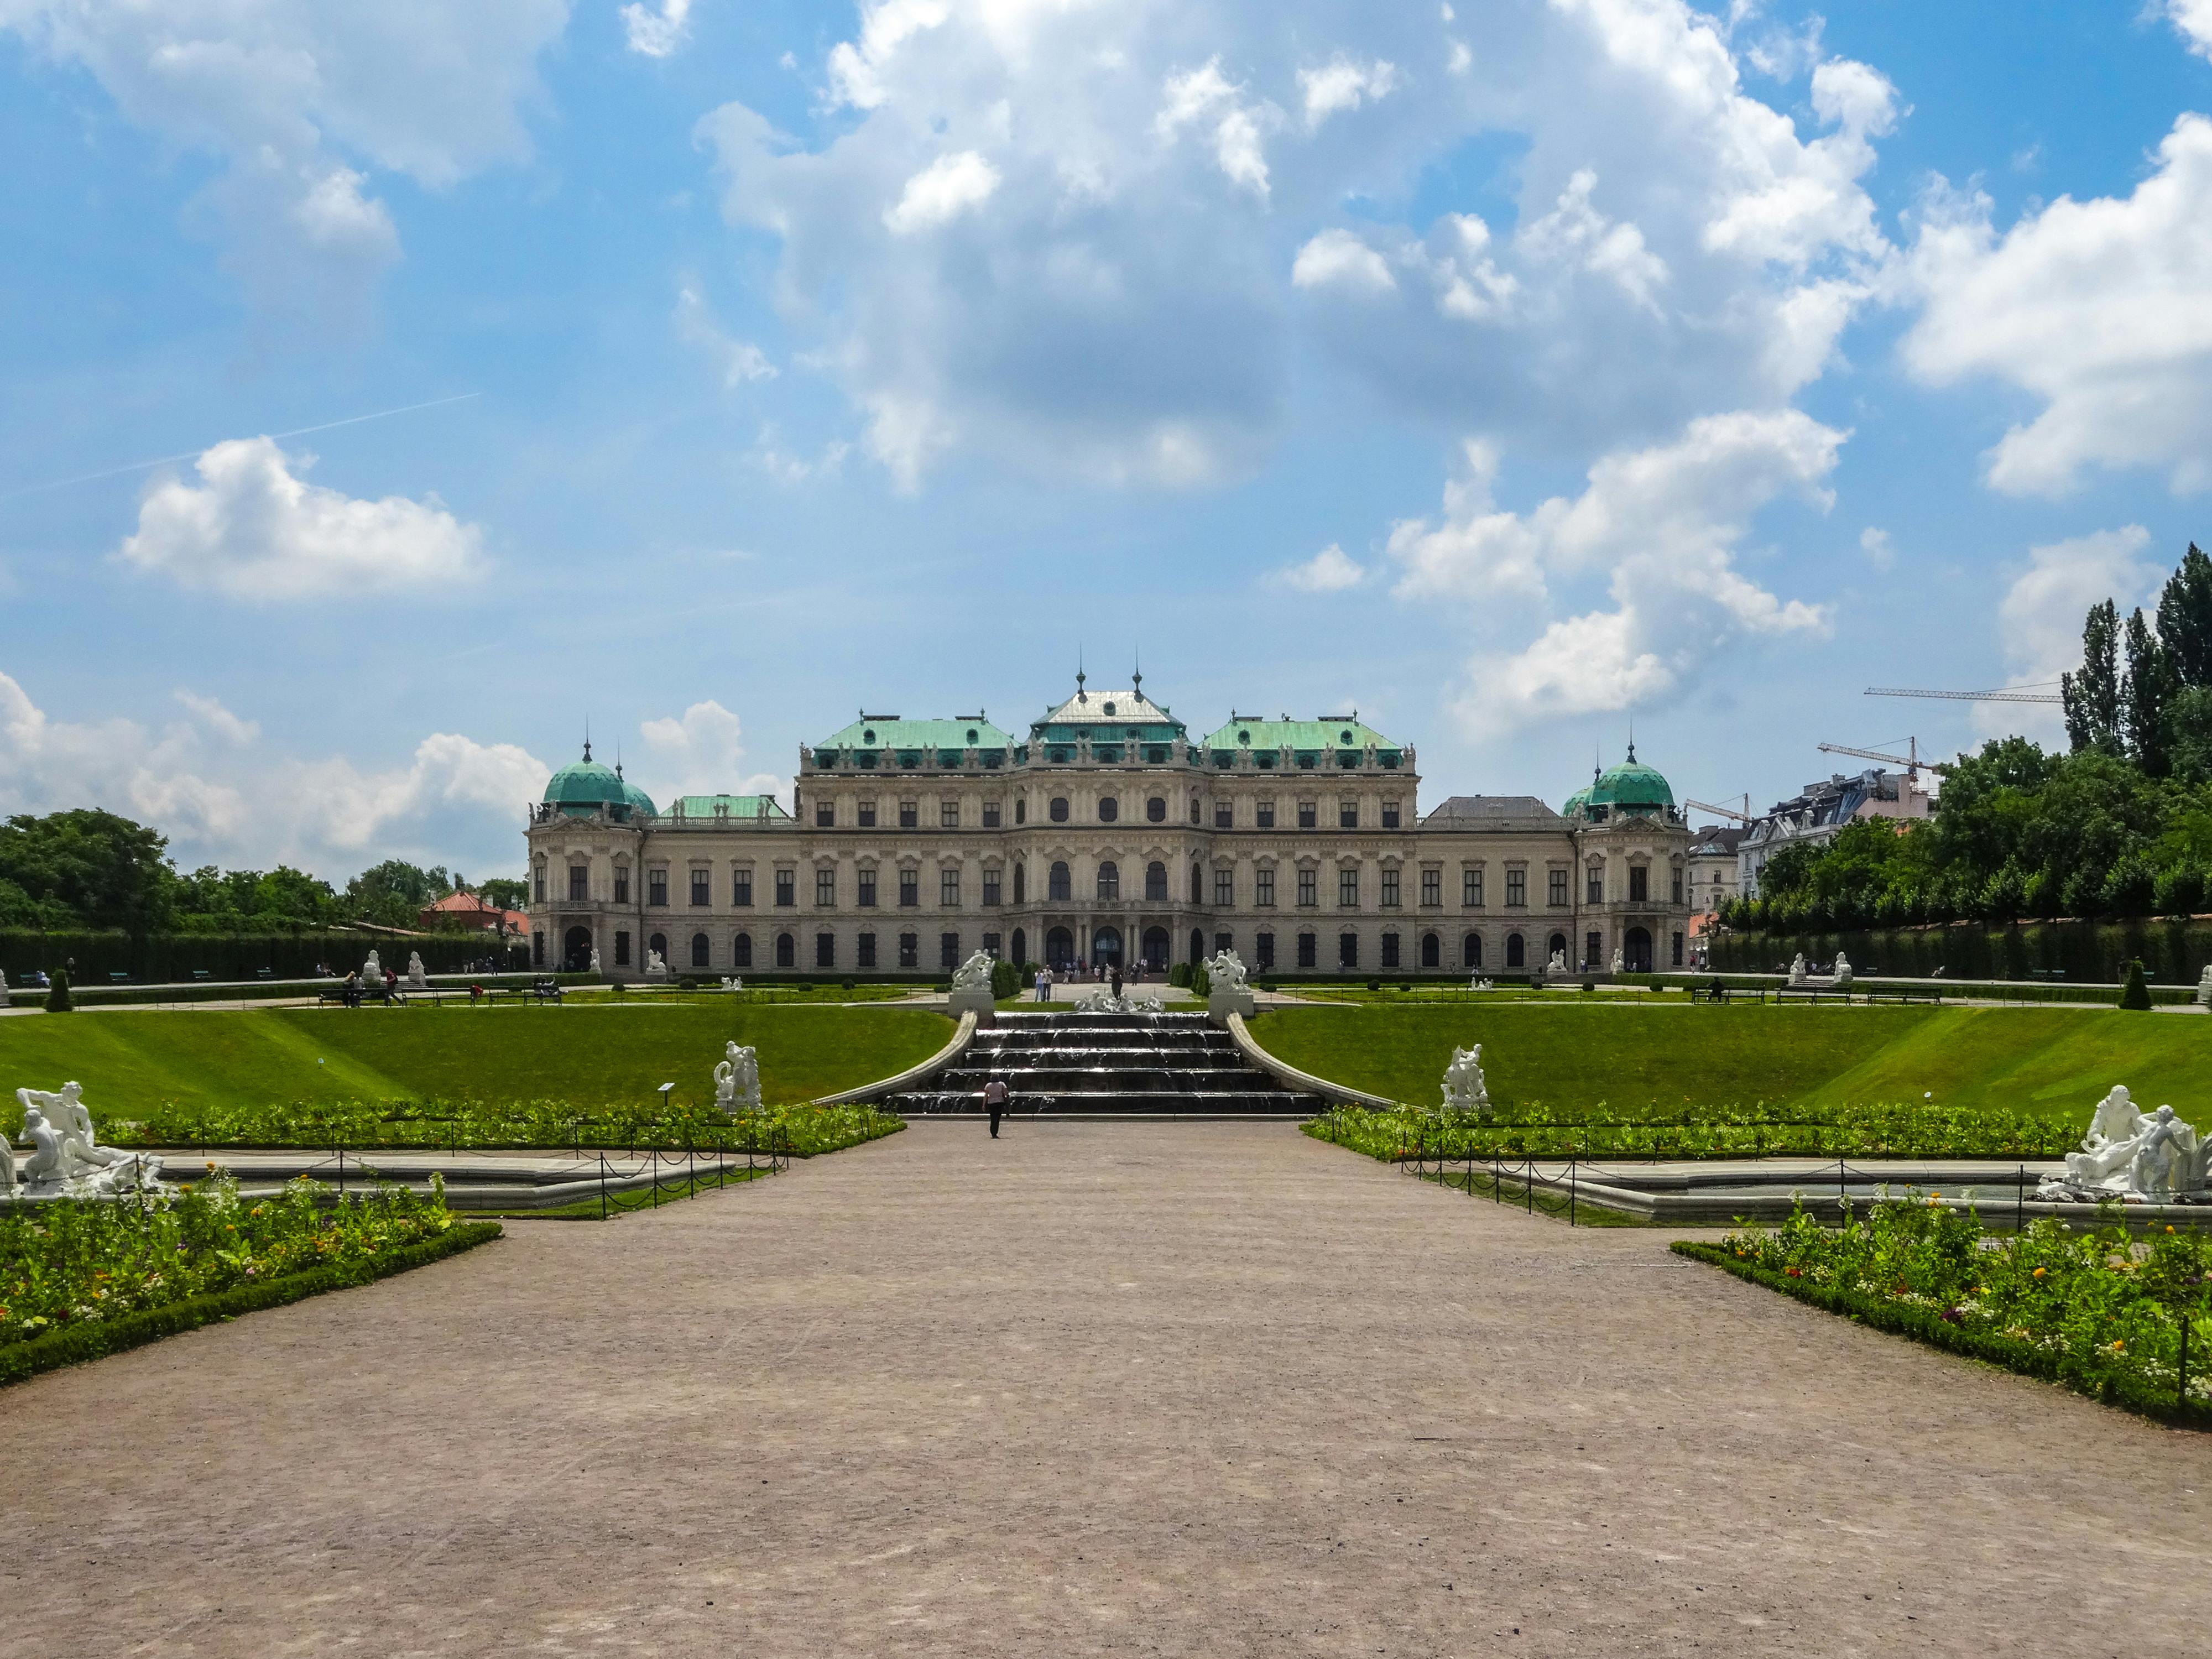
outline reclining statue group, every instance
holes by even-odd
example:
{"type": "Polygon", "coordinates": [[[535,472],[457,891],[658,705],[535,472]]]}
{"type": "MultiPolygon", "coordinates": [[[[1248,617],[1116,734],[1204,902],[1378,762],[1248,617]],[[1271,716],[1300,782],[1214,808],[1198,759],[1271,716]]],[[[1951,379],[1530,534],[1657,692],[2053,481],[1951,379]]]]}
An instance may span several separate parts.
{"type": "Polygon", "coordinates": [[[15,1091],[24,1115],[21,1135],[33,1149],[19,1173],[12,1151],[0,1144],[0,1197],[108,1197],[131,1191],[159,1189],[162,1160],[159,1156],[126,1152],[98,1145],[90,1115],[82,1103],[81,1085],[67,1081],[58,1093],[21,1087],[15,1091]]]}

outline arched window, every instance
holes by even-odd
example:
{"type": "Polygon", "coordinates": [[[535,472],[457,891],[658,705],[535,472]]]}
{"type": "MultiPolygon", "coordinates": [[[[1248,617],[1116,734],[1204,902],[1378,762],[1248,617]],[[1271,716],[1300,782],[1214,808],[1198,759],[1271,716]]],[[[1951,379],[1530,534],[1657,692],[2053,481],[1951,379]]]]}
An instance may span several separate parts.
{"type": "Polygon", "coordinates": [[[747,969],[752,967],[752,941],[748,933],[738,933],[732,938],[732,964],[734,968],[747,969]]]}
{"type": "Polygon", "coordinates": [[[710,966],[711,949],[708,937],[704,932],[695,933],[690,942],[690,953],[691,965],[695,968],[705,968],[710,966]]]}
{"type": "Polygon", "coordinates": [[[1506,943],[1506,965],[1509,969],[1525,967],[1525,950],[1522,936],[1517,933],[1509,934],[1506,943]]]}
{"type": "Polygon", "coordinates": [[[1190,948],[1189,961],[1194,964],[1203,961],[1205,957],[1204,939],[1202,931],[1194,927],[1190,938],[1190,948]]]}
{"type": "Polygon", "coordinates": [[[1480,969],[1482,965],[1483,947],[1480,934],[1470,933],[1464,937],[1462,950],[1462,966],[1470,969],[1480,969]]]}
{"type": "Polygon", "coordinates": [[[1155,796],[1147,800],[1146,815],[1149,821],[1154,823],[1164,822],[1167,813],[1167,804],[1164,798],[1155,796]]]}
{"type": "Polygon", "coordinates": [[[1120,897],[1118,866],[1114,860],[1103,860],[1098,866],[1097,876],[1097,897],[1102,901],[1116,900],[1120,897]]]}
{"type": "Polygon", "coordinates": [[[1100,798],[1097,807],[1098,820],[1103,823],[1113,823],[1118,819],[1118,799],[1109,795],[1100,798]]]}
{"type": "Polygon", "coordinates": [[[793,935],[787,932],[778,933],[775,945],[776,967],[787,969],[795,966],[795,942],[793,935]]]}
{"type": "Polygon", "coordinates": [[[1056,797],[1050,801],[1048,810],[1049,819],[1056,823],[1068,822],[1070,813],[1069,802],[1066,797],[1056,797]]]}
{"type": "Polygon", "coordinates": [[[1200,824],[1201,817],[1201,804],[1194,793],[1189,803],[1189,821],[1194,825],[1200,824]]]}
{"type": "Polygon", "coordinates": [[[1072,899],[1072,878],[1069,866],[1064,861],[1054,861],[1048,872],[1048,900],[1065,901],[1072,899]]]}
{"type": "Polygon", "coordinates": [[[664,934],[657,933],[651,935],[647,942],[648,951],[659,956],[665,965],[668,952],[668,941],[664,934]]]}
{"type": "Polygon", "coordinates": [[[1013,869],[1013,902],[1018,904],[1026,902],[1025,865],[1018,861],[1013,869]]]}
{"type": "Polygon", "coordinates": [[[1017,824],[1026,823],[1026,803],[1025,797],[1018,797],[1015,803],[1015,821],[1017,824]]]}
{"type": "Polygon", "coordinates": [[[1024,965],[1029,962],[1025,930],[1018,927],[1012,932],[1011,961],[1017,965],[1024,965]]]}
{"type": "Polygon", "coordinates": [[[1164,862],[1156,860],[1148,863],[1146,872],[1144,896],[1147,900],[1165,901],[1168,897],[1168,874],[1164,862]]]}
{"type": "Polygon", "coordinates": [[[1189,892],[1190,902],[1196,903],[1203,902],[1203,873],[1200,866],[1194,862],[1190,871],[1189,892]]]}
{"type": "Polygon", "coordinates": [[[1436,969],[1441,967],[1441,949],[1438,936],[1432,933],[1425,933],[1421,936],[1420,949],[1420,966],[1425,969],[1436,969]]]}

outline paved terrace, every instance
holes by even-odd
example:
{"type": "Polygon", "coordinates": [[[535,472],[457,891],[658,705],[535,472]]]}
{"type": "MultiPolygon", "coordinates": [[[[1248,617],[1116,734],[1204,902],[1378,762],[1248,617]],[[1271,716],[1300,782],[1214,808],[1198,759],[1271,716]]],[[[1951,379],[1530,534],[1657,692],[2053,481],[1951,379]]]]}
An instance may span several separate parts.
{"type": "Polygon", "coordinates": [[[1420,1184],[1275,1124],[1015,1125],[994,1146],[977,1124],[930,1124],[763,1182],[611,1224],[513,1223],[508,1240],[383,1284],[251,1316],[9,1390],[0,1653],[197,1656],[882,1654],[2202,1655],[2212,1604],[2212,1443],[1858,1328],[1665,1254],[1662,1234],[1566,1227],[1420,1184]]]}

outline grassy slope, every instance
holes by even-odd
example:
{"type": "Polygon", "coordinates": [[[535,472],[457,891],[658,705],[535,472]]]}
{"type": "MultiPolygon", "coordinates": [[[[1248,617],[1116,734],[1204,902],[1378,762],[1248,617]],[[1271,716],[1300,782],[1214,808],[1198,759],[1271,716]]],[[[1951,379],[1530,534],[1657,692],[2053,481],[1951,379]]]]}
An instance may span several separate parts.
{"type": "Polygon", "coordinates": [[[2185,1117],[2212,1103],[2212,1021],[2191,1017],[2056,1009],[1692,1007],[1563,1007],[1288,1009],[1261,1014],[1251,1028],[1261,1044],[1301,1069],[1393,1098],[1433,1105],[1453,1047],[1480,1041],[1488,1087],[1500,1105],[1583,1111],[1602,1102],[1623,1116],[1661,1115],[1682,1106],[1905,1101],[1932,1091],[1940,1103],[2008,1105],[2069,1119],[2085,1113],[2113,1082],[2124,1082],[2145,1103],[2172,1102],[2185,1117]]]}
{"type": "Polygon", "coordinates": [[[159,1101],[238,1103],[392,1098],[569,1099],[582,1104],[647,1098],[660,1082],[674,1080],[679,1103],[711,1096],[711,1069],[732,1039],[758,1048],[764,1098],[770,1104],[799,1102],[887,1076],[927,1057],[949,1039],[951,1025],[942,1015],[919,1010],[769,1006],[747,1008],[685,1004],[609,1007],[118,1012],[0,1019],[0,1077],[51,1089],[67,1078],[82,1081],[94,1114],[121,1114],[159,1101]]]}

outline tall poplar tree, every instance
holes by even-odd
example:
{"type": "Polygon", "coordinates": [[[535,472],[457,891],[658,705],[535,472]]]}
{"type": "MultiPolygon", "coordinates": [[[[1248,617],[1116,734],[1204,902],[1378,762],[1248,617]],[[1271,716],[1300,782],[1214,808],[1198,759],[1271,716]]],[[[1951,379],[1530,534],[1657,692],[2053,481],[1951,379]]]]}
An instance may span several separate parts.
{"type": "Polygon", "coordinates": [[[2164,776],[2168,769],[2163,714],[2168,700],[2171,672],[2167,655],[2148,624],[2140,606],[2130,615],[2124,629],[2124,677],[2120,688],[2120,728],[2128,754],[2148,775],[2164,776]]]}
{"type": "Polygon", "coordinates": [[[2167,660],[2171,683],[2176,689],[2212,686],[2212,561],[2192,543],[2161,593],[2156,615],[2159,641],[2167,660]]]}
{"type": "Polygon", "coordinates": [[[2077,751],[2095,748],[2116,753],[2120,746],[2121,716],[2118,641],[2120,629],[2115,604],[2109,599],[2088,611],[2083,632],[2083,663],[2080,671],[2062,676],[2062,696],[2066,725],[2072,748],[2077,751]]]}

